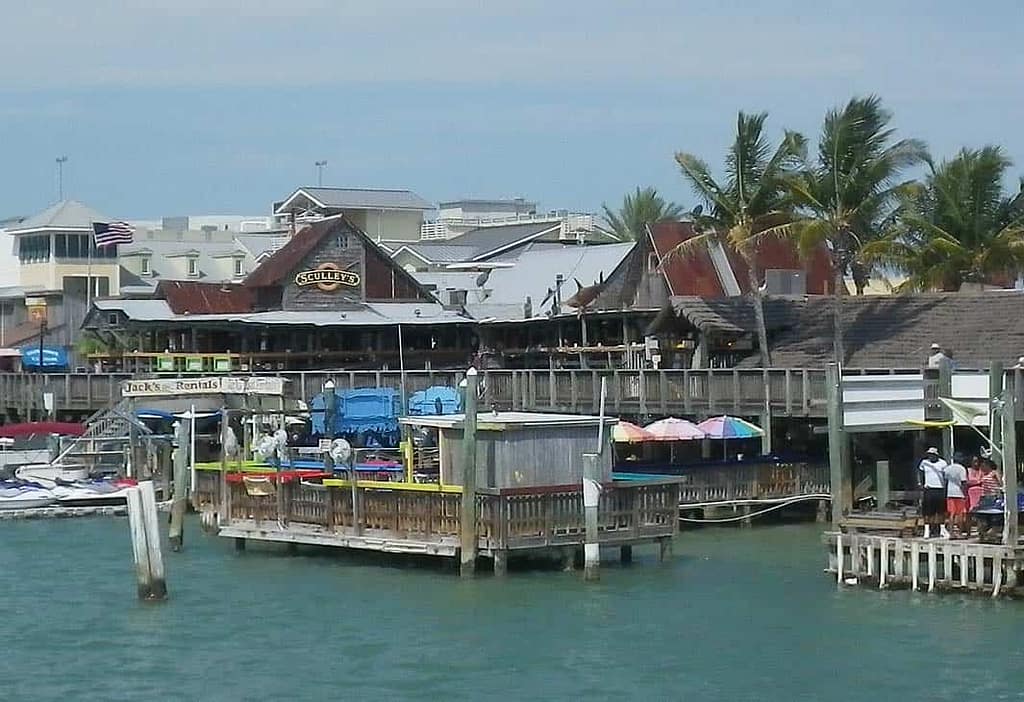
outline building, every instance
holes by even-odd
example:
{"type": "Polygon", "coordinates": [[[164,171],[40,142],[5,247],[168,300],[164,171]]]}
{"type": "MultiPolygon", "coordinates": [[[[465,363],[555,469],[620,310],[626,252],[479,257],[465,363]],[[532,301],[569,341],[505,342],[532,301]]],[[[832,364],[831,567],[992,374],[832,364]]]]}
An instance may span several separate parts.
{"type": "Polygon", "coordinates": [[[301,187],[273,206],[274,228],[295,232],[303,225],[329,217],[344,215],[349,222],[378,243],[402,243],[420,240],[425,213],[434,209],[433,205],[410,190],[320,187],[301,187]]]}
{"type": "Polygon", "coordinates": [[[185,354],[230,357],[231,369],[260,370],[323,368],[431,368],[466,365],[474,352],[472,322],[461,309],[442,305],[424,286],[394,262],[382,248],[341,214],[307,225],[259,265],[240,284],[193,281],[161,281],[152,299],[97,299],[84,327],[93,335],[130,357],[137,367],[153,369],[167,358],[185,363],[185,354]]]}

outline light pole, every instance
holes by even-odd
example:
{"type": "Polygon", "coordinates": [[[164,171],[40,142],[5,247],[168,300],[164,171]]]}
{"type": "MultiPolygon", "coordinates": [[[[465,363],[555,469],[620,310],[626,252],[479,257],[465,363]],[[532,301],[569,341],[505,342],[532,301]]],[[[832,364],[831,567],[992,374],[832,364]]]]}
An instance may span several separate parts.
{"type": "MultiPolygon", "coordinates": [[[[333,444],[335,420],[336,403],[335,384],[333,379],[328,378],[323,384],[324,408],[324,437],[333,444]]],[[[323,456],[325,472],[333,472],[334,469],[333,462],[329,447],[323,456]]]]}
{"type": "Polygon", "coordinates": [[[65,154],[56,158],[55,160],[57,167],[58,189],[58,201],[63,201],[63,165],[68,161],[68,157],[65,154]]]}
{"type": "Polygon", "coordinates": [[[324,169],[327,165],[328,162],[325,160],[318,160],[314,162],[317,169],[317,181],[318,187],[322,186],[322,178],[324,169]]]}

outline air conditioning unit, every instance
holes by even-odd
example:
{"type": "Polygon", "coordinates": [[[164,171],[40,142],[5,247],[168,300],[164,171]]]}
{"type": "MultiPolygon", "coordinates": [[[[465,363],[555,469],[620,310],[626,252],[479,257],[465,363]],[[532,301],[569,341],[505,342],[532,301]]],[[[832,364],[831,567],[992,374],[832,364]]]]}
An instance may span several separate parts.
{"type": "Polygon", "coordinates": [[[773,295],[784,295],[801,296],[806,294],[806,276],[803,270],[779,269],[770,269],[765,271],[766,294],[773,295]]]}
{"type": "Polygon", "coordinates": [[[443,306],[447,308],[460,309],[465,306],[467,299],[467,291],[450,288],[438,291],[437,295],[443,306]]]}

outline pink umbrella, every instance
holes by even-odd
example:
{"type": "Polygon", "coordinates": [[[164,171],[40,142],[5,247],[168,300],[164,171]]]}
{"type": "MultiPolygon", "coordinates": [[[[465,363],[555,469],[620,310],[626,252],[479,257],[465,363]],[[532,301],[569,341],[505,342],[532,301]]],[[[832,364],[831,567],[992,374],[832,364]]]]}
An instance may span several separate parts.
{"type": "Polygon", "coordinates": [[[681,441],[696,440],[705,438],[705,433],[696,425],[690,421],[673,417],[669,417],[652,423],[643,428],[653,436],[655,440],[664,441],[681,441]]]}

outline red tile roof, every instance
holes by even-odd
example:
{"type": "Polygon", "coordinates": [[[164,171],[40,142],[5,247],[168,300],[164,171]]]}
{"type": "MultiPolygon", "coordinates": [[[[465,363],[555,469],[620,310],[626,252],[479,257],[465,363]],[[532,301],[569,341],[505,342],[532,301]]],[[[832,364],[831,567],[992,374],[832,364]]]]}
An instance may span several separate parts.
{"type": "Polygon", "coordinates": [[[174,314],[217,314],[252,312],[254,305],[254,292],[240,284],[221,284],[186,281],[161,281],[157,286],[156,297],[165,299],[174,314]]]}

